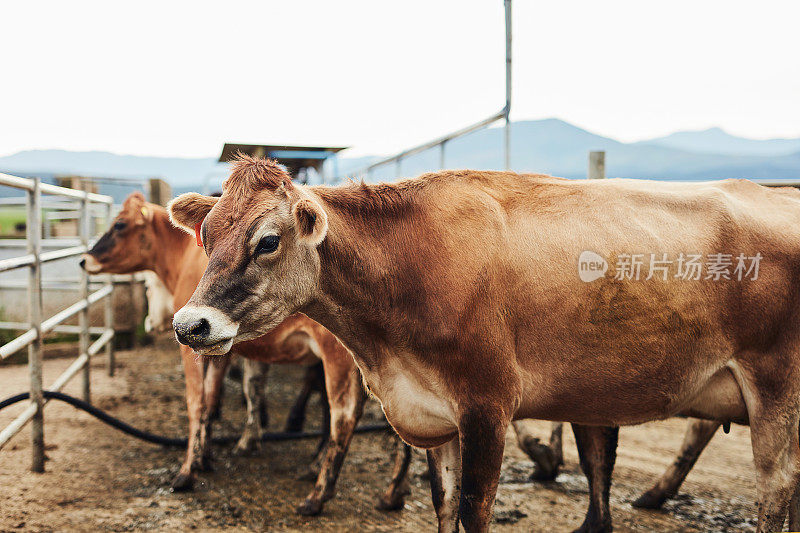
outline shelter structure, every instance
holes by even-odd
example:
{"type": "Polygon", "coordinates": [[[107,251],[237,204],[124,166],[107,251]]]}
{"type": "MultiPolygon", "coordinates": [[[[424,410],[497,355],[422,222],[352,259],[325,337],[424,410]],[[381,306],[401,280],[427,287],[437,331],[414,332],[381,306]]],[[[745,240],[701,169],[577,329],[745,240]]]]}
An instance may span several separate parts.
{"type": "Polygon", "coordinates": [[[301,183],[307,183],[309,175],[309,169],[314,169],[321,177],[323,184],[328,180],[324,163],[330,159],[333,164],[331,169],[332,177],[338,176],[337,154],[348,147],[325,147],[273,145],[241,144],[225,143],[218,162],[228,162],[234,160],[237,154],[241,153],[255,157],[267,157],[275,159],[286,168],[292,178],[301,183]]]}

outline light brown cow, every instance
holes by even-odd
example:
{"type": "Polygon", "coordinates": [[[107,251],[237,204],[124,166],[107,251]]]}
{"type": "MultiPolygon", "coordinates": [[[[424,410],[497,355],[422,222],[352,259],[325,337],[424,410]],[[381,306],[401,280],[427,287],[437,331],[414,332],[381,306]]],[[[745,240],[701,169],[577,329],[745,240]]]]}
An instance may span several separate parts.
{"type": "MultiPolygon", "coordinates": [[[[358,369],[346,347],[325,328],[302,314],[293,314],[265,336],[230,346],[225,350],[256,362],[312,365],[321,359],[325,372],[325,385],[330,406],[330,435],[315,487],[297,511],[303,514],[319,514],[325,502],[333,496],[335,483],[354,430],[361,416],[366,396],[358,369]]],[[[144,270],[153,270],[173,295],[175,309],[184,305],[196,286],[207,263],[205,253],[195,243],[195,239],[171,224],[164,208],[146,202],[141,193],[133,193],[127,199],[111,228],[84,257],[84,267],[91,273],[127,273],[144,270]]],[[[177,490],[190,488],[197,470],[205,468],[209,451],[211,415],[218,402],[229,357],[209,359],[198,357],[188,346],[180,345],[186,381],[186,397],[190,428],[187,455],[173,486],[177,490]]],[[[378,503],[379,509],[401,509],[408,489],[406,475],[411,451],[405,446],[398,449],[392,481],[378,503]]],[[[237,445],[238,450],[245,451],[260,445],[261,426],[258,406],[261,390],[250,390],[248,395],[248,415],[245,430],[237,445]]],[[[245,388],[254,386],[253,365],[245,365],[245,388]]]]}
{"type": "Polygon", "coordinates": [[[797,416],[800,411],[800,195],[779,194],[744,180],[685,185],[633,180],[579,181],[503,172],[452,171],[430,174],[392,184],[307,187],[294,185],[275,162],[242,158],[226,181],[221,199],[187,194],[171,203],[171,218],[189,229],[200,223],[209,266],[188,303],[175,314],[174,326],[198,354],[221,354],[233,344],[265,333],[299,310],[328,327],[350,347],[369,388],[380,400],[389,421],[406,442],[428,449],[433,499],[441,531],[457,530],[459,519],[468,531],[487,531],[498,480],[507,425],[516,417],[572,421],[592,491],[592,505],[583,529],[608,529],[595,488],[610,465],[604,459],[616,443],[616,430],[600,427],[634,424],[681,414],[721,420],[750,420],[759,500],[759,530],[781,529],[800,469],[797,416]],[[761,254],[760,272],[756,280],[675,278],[675,264],[662,277],[632,279],[620,265],[626,254],[761,254]],[[582,282],[577,268],[583,251],[596,253],[612,265],[594,281],[582,282]]]}

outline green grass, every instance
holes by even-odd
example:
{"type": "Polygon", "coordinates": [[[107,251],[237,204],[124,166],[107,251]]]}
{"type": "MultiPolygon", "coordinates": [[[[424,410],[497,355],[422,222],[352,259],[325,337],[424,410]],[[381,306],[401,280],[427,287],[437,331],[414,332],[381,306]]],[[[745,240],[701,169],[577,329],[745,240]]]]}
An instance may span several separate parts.
{"type": "Polygon", "coordinates": [[[0,237],[7,237],[16,235],[15,226],[19,223],[24,223],[26,220],[26,209],[13,207],[11,208],[0,208],[0,237]]]}

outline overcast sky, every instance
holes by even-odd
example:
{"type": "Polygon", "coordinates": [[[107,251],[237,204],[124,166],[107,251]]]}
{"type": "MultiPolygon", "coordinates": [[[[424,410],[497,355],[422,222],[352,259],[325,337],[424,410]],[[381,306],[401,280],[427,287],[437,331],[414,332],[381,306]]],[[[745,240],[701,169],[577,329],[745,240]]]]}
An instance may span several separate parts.
{"type": "MultiPolygon", "coordinates": [[[[0,3],[0,155],[33,148],[100,150],[139,155],[217,156],[223,142],[351,145],[353,154],[391,153],[476,121],[502,108],[504,96],[504,32],[502,0],[370,0],[181,2],[177,1],[97,2],[32,1],[0,3]]],[[[552,1],[514,0],[514,120],[558,117],[595,132],[629,142],[676,131],[720,126],[734,134],[757,138],[800,137],[800,2],[708,0],[552,1]]]]}

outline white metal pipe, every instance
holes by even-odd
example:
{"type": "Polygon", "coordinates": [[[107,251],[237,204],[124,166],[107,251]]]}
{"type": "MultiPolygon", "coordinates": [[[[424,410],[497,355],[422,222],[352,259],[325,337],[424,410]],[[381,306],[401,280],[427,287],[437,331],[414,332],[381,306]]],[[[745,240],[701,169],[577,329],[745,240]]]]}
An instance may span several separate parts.
{"type": "Polygon", "coordinates": [[[23,428],[25,424],[31,420],[37,411],[37,404],[30,403],[24,411],[5,428],[0,433],[0,449],[15,435],[23,428]]]}
{"type": "Polygon", "coordinates": [[[4,359],[29,345],[32,342],[36,340],[37,334],[35,329],[31,328],[26,331],[22,334],[11,341],[0,347],[0,359],[4,359]]]}
{"type": "Polygon", "coordinates": [[[102,348],[108,345],[113,338],[114,334],[114,329],[106,329],[106,331],[94,342],[89,346],[88,351],[89,356],[93,356],[97,354],[102,348]]]}
{"type": "MultiPolygon", "coordinates": [[[[109,196],[93,193],[42,183],[40,182],[38,187],[41,194],[49,194],[72,198],[82,199],[86,198],[92,202],[108,204],[113,204],[113,198],[109,196]]],[[[33,191],[35,187],[35,180],[39,180],[39,178],[23,178],[2,173],[0,173],[0,185],[3,185],[15,188],[29,191],[33,191]]]]}
{"type": "Polygon", "coordinates": [[[109,196],[95,193],[86,193],[88,192],[47,184],[42,184],[42,191],[43,193],[81,199],[85,197],[92,202],[107,204],[113,204],[113,198],[109,196]]]}
{"type": "Polygon", "coordinates": [[[42,334],[50,332],[54,327],[75,315],[88,306],[93,304],[112,292],[112,287],[104,286],[104,287],[90,294],[86,300],[82,300],[68,307],[42,322],[41,330],[42,334]]]}
{"type": "Polygon", "coordinates": [[[34,180],[26,178],[23,178],[6,174],[0,172],[0,185],[3,185],[29,191],[34,191],[34,180]]]}
{"type": "Polygon", "coordinates": [[[424,151],[437,146],[445,142],[481,129],[505,117],[505,108],[499,112],[485,119],[466,127],[444,136],[402,152],[374,163],[363,169],[357,174],[366,173],[376,168],[395,161],[424,151]]]}
{"type": "Polygon", "coordinates": [[[88,244],[83,244],[83,245],[72,247],[41,253],[40,258],[40,262],[48,262],[71,257],[80,255],[88,251],[88,244]]]}
{"type": "Polygon", "coordinates": [[[30,254],[26,254],[21,256],[0,260],[0,272],[3,272],[29,266],[34,264],[36,259],[34,255],[30,254]]]}
{"type": "Polygon", "coordinates": [[[71,365],[60,375],[48,390],[53,391],[60,391],[63,386],[76,375],[78,371],[88,365],[89,357],[86,353],[82,353],[79,357],[75,359],[71,365]]]}
{"type": "MultiPolygon", "coordinates": [[[[5,330],[28,331],[29,325],[28,323],[20,322],[0,321],[0,330],[5,330]]],[[[77,334],[80,332],[80,326],[76,325],[68,325],[62,324],[54,327],[51,331],[56,333],[77,334]]],[[[88,328],[91,335],[102,335],[106,330],[106,328],[98,326],[88,328]]]]}
{"type": "MultiPolygon", "coordinates": [[[[69,245],[75,246],[80,244],[80,240],[74,237],[67,237],[63,238],[41,239],[41,247],[46,248],[61,247],[69,245]]],[[[27,246],[25,239],[0,239],[0,248],[23,248],[27,246]]]]}
{"type": "MultiPolygon", "coordinates": [[[[47,390],[52,392],[59,391],[82,369],[89,365],[91,357],[97,353],[112,340],[114,334],[113,330],[106,330],[89,348],[87,352],[80,355],[53,383],[47,390]]],[[[4,429],[0,433],[0,449],[30,421],[34,416],[36,412],[36,404],[30,404],[27,409],[23,412],[4,429]]],[[[48,402],[48,399],[44,399],[42,407],[48,402]]]]}

